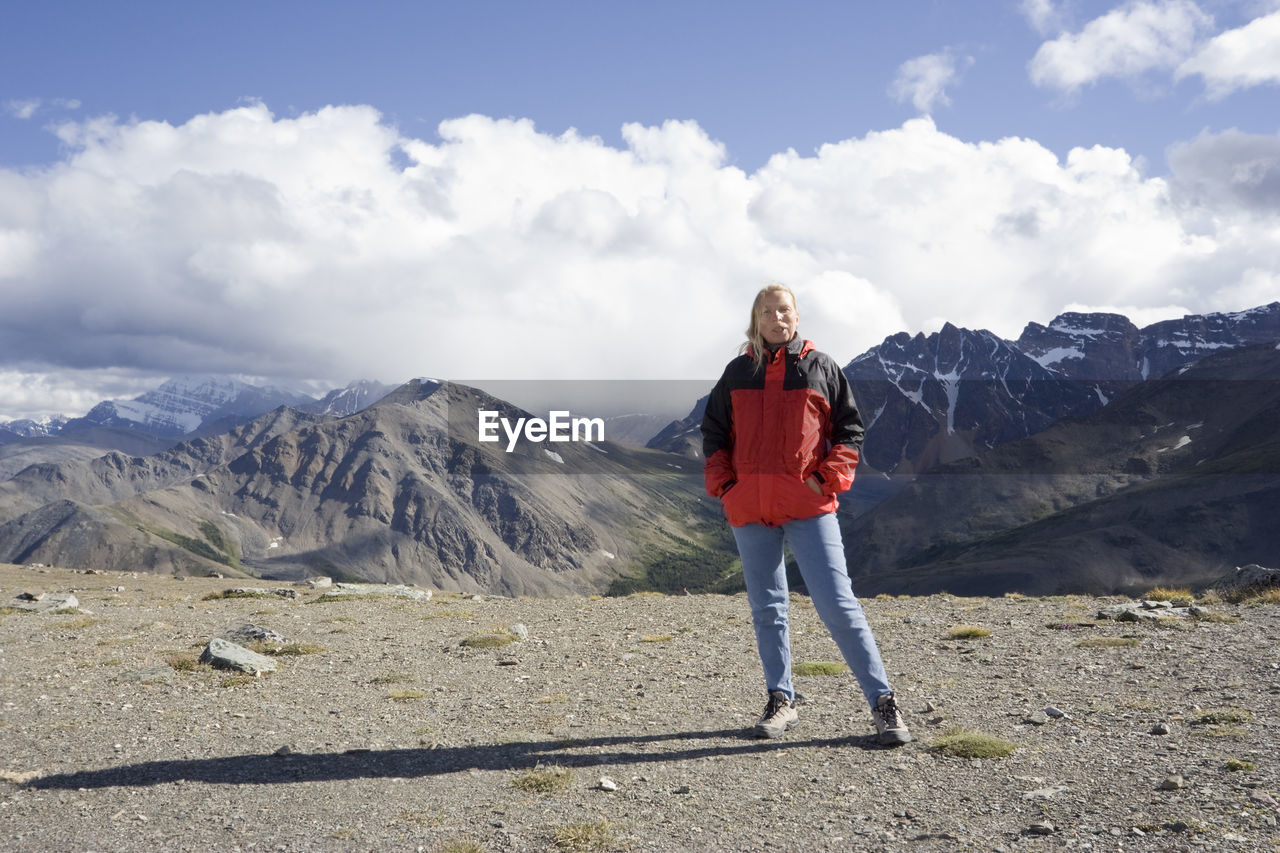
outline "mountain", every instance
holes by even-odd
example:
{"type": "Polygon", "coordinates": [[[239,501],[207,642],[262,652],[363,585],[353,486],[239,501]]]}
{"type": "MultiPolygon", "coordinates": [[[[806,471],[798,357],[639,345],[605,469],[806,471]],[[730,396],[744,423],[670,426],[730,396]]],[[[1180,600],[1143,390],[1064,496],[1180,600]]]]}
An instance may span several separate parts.
{"type": "Polygon", "coordinates": [[[1272,563],[1280,548],[1280,530],[1273,522],[1280,514],[1280,348],[1271,343],[1225,350],[1162,377],[1137,384],[1099,410],[1083,417],[1069,417],[1034,435],[929,471],[864,515],[845,521],[845,540],[856,585],[863,593],[949,591],[958,594],[993,594],[1013,590],[1034,594],[1134,592],[1159,584],[1193,585],[1209,583],[1237,564],[1272,563]]]}
{"type": "Polygon", "coordinates": [[[421,583],[439,588],[540,595],[600,588],[635,568],[648,548],[660,542],[665,549],[694,547],[716,523],[715,507],[700,497],[701,477],[673,468],[667,455],[604,442],[520,443],[509,453],[503,444],[477,441],[477,412],[489,408],[512,420],[529,415],[473,388],[414,380],[357,414],[336,419],[281,408],[232,433],[184,442],[150,459],[111,454],[96,461],[31,467],[0,486],[0,560],[195,573],[236,570],[278,578],[323,574],[344,578],[421,583]]]}
{"type": "Polygon", "coordinates": [[[63,433],[93,427],[108,427],[133,430],[158,437],[176,438],[195,432],[203,426],[227,419],[250,419],[282,405],[295,406],[313,402],[310,397],[272,386],[260,387],[227,377],[215,376],[181,376],[167,381],[158,388],[130,400],[102,401],[81,418],[71,419],[63,428],[63,433]]]}
{"type": "Polygon", "coordinates": [[[377,402],[388,394],[394,387],[370,380],[357,380],[343,388],[331,390],[319,400],[298,405],[300,411],[336,417],[344,417],[358,412],[377,402]]]}
{"type": "MultiPolygon", "coordinates": [[[[1086,415],[1136,384],[1222,350],[1280,340],[1280,301],[1246,311],[1188,316],[1139,328],[1122,315],[1099,313],[1063,313],[1045,326],[1029,322],[1017,341],[1005,341],[987,330],[969,330],[948,324],[932,335],[898,333],[854,359],[844,367],[867,426],[862,463],[877,472],[912,474],[1031,435],[1069,414],[1086,415]]],[[[700,422],[706,399],[701,398],[687,417],[669,424],[646,445],[693,458],[700,458],[700,422]]]]}
{"type": "Polygon", "coordinates": [[[59,415],[38,420],[28,419],[18,419],[0,423],[0,445],[24,438],[37,438],[55,435],[64,427],[68,420],[65,416],[59,415]]]}

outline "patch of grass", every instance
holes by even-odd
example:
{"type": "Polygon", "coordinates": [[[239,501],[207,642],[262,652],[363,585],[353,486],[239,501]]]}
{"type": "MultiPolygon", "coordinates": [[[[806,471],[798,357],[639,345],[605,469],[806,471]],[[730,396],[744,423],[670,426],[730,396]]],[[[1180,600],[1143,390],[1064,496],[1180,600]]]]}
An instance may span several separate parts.
{"type": "Polygon", "coordinates": [[[1243,604],[1253,606],[1268,604],[1280,604],[1280,587],[1243,586],[1224,590],[1220,594],[1226,601],[1235,604],[1243,604]]]}
{"type": "Polygon", "coordinates": [[[847,665],[838,662],[828,661],[806,661],[793,664],[793,674],[800,677],[817,676],[831,676],[840,675],[849,671],[847,665]]]}
{"type": "Polygon", "coordinates": [[[1102,648],[1133,647],[1139,645],[1140,640],[1133,637],[1091,637],[1082,640],[1075,644],[1077,648],[1102,648]]]}
{"type": "Polygon", "coordinates": [[[1227,706],[1204,709],[1194,714],[1189,724],[1195,726],[1223,725],[1244,723],[1252,720],[1253,714],[1246,709],[1227,706]]]}
{"type": "Polygon", "coordinates": [[[1253,772],[1257,769],[1256,764],[1250,761],[1231,757],[1223,763],[1223,770],[1230,772],[1253,772]]]}
{"type": "Polygon", "coordinates": [[[948,630],[945,636],[948,639],[973,639],[989,637],[993,634],[991,631],[983,627],[974,625],[963,624],[955,626],[948,630]]]}
{"type": "Polygon", "coordinates": [[[564,693],[547,694],[535,701],[539,704],[554,704],[568,702],[570,699],[569,695],[564,693]]]}
{"type": "Polygon", "coordinates": [[[1243,738],[1248,736],[1248,730],[1242,727],[1229,725],[1217,725],[1197,728],[1195,734],[1203,737],[1216,738],[1243,738]]]}
{"type": "Polygon", "coordinates": [[[438,849],[440,853],[486,853],[485,848],[480,843],[470,839],[463,838],[461,839],[454,839],[447,842],[438,849]]]}
{"type": "Polygon", "coordinates": [[[573,782],[573,776],[572,771],[556,766],[525,771],[516,776],[512,783],[517,789],[538,794],[550,794],[557,793],[567,790],[573,782]]]}
{"type": "Polygon", "coordinates": [[[1017,744],[982,733],[961,729],[952,729],[942,735],[933,742],[930,748],[937,752],[956,757],[971,759],[991,759],[1007,757],[1017,748],[1017,744]]]}
{"type": "Polygon", "coordinates": [[[555,847],[560,850],[577,851],[601,851],[609,849],[617,843],[617,837],[610,824],[604,819],[591,823],[571,824],[555,828],[553,835],[555,847]]]}
{"type": "Polygon", "coordinates": [[[312,604],[330,603],[361,600],[369,600],[379,598],[379,596],[362,593],[341,593],[337,594],[324,594],[305,603],[312,604]]]}
{"type": "Polygon", "coordinates": [[[492,633],[472,635],[460,641],[460,645],[467,648],[481,649],[502,647],[517,641],[516,635],[505,633],[492,633]]]}
{"type": "Polygon", "coordinates": [[[198,656],[190,653],[182,652],[167,655],[164,660],[170,667],[179,672],[190,672],[195,671],[201,667],[198,656]]]}
{"type": "Polygon", "coordinates": [[[396,816],[396,820],[422,827],[426,827],[438,825],[442,819],[435,813],[425,810],[412,809],[402,811],[396,816]]]}
{"type": "Polygon", "coordinates": [[[388,698],[400,701],[408,701],[420,699],[426,695],[422,690],[410,688],[392,690],[388,694],[388,698]]]}
{"type": "Polygon", "coordinates": [[[122,659],[118,658],[110,658],[100,662],[100,665],[105,666],[117,666],[123,663],[122,659]]]}
{"type": "Polygon", "coordinates": [[[231,675],[224,678],[220,683],[220,687],[225,688],[233,688],[245,686],[254,683],[256,680],[254,676],[243,673],[231,675]]]}
{"type": "Polygon", "coordinates": [[[6,616],[24,612],[21,609],[7,606],[2,606],[0,609],[0,616],[6,616]]]}
{"type": "Polygon", "coordinates": [[[201,600],[206,601],[228,599],[261,599],[276,598],[279,597],[271,593],[252,590],[227,590],[219,592],[213,592],[205,595],[201,600]]]}
{"type": "Polygon", "coordinates": [[[1161,586],[1157,586],[1146,593],[1143,597],[1148,600],[1157,601],[1167,601],[1179,607],[1188,606],[1194,602],[1194,597],[1191,591],[1185,588],[1169,588],[1161,586]]]}
{"type": "Polygon", "coordinates": [[[671,634],[653,634],[640,637],[640,642],[645,643],[660,643],[672,641],[673,637],[671,634]]]}
{"type": "Polygon", "coordinates": [[[252,611],[252,615],[257,616],[270,616],[279,615],[279,611],[268,609],[264,609],[260,610],[252,611]]]}
{"type": "Polygon", "coordinates": [[[410,673],[395,671],[388,671],[371,679],[369,683],[378,685],[402,683],[408,683],[416,680],[415,676],[410,673]]]}
{"type": "Polygon", "coordinates": [[[476,616],[473,610],[463,609],[441,609],[436,612],[424,614],[422,618],[426,620],[443,619],[450,619],[467,620],[472,619],[476,616]]]}
{"type": "Polygon", "coordinates": [[[101,620],[88,616],[83,616],[77,619],[73,619],[66,622],[60,623],[58,627],[70,629],[81,629],[86,628],[98,623],[101,620]]]}
{"type": "Polygon", "coordinates": [[[1199,622],[1214,623],[1237,623],[1241,621],[1239,617],[1218,611],[1211,611],[1202,610],[1192,614],[1192,618],[1199,622]]]}

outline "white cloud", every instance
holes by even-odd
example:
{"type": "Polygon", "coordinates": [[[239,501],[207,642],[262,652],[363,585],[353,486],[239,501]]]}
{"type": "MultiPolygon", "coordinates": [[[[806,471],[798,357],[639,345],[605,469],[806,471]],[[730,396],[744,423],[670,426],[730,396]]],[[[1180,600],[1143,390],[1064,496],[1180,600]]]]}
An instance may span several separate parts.
{"type": "Polygon", "coordinates": [[[1179,79],[1193,75],[1203,76],[1210,98],[1221,98],[1235,91],[1260,85],[1280,83],[1280,11],[1253,20],[1245,26],[1224,32],[1205,43],[1176,69],[1175,77],[1179,79]]]}
{"type": "MultiPolygon", "coordinates": [[[[715,378],[741,339],[750,297],[769,278],[791,283],[799,295],[802,333],[843,362],[898,331],[929,331],[942,320],[1015,338],[1029,319],[1046,322],[1070,303],[1131,306],[1137,311],[1184,305],[1188,311],[1233,310],[1267,286],[1255,271],[1280,269],[1276,211],[1241,200],[1221,173],[1193,166],[1209,148],[1195,149],[1172,180],[1145,178],[1124,150],[1074,149],[1064,161],[1031,139],[968,143],[941,132],[928,118],[824,146],[813,156],[779,153],[753,175],[728,165],[725,150],[693,121],[623,128],[624,148],[578,134],[544,135],[528,121],[469,116],[443,122],[437,140],[407,138],[369,107],[349,105],[282,119],[257,104],[172,124],[93,119],[60,127],[71,153],[46,170],[0,171],[0,371],[0,415],[15,415],[8,400],[23,376],[246,373],[282,380],[376,378],[391,382],[423,374],[454,379],[715,378]]],[[[69,410],[70,395],[49,391],[44,408],[28,393],[24,410],[69,410]]]]}
{"type": "Polygon", "coordinates": [[[6,112],[13,117],[24,120],[30,119],[37,111],[40,107],[42,103],[40,99],[13,99],[6,102],[4,106],[6,112]]]}
{"type": "Polygon", "coordinates": [[[1212,27],[1213,19],[1190,0],[1141,0],[1113,10],[1091,21],[1078,33],[1066,33],[1041,45],[1029,65],[1030,78],[1037,85],[1070,92],[1108,77],[1134,78],[1152,70],[1172,70],[1192,54],[1201,36],[1212,27]]]}
{"type": "Polygon", "coordinates": [[[931,114],[937,105],[950,105],[946,90],[958,81],[960,66],[968,67],[973,61],[972,57],[958,57],[951,49],[937,53],[916,57],[902,64],[889,88],[890,95],[900,102],[910,101],[922,114],[931,114]]]}
{"type": "Polygon", "coordinates": [[[1059,23],[1061,15],[1058,9],[1054,5],[1053,0],[1021,0],[1019,8],[1037,33],[1046,34],[1055,28],[1059,23]]]}

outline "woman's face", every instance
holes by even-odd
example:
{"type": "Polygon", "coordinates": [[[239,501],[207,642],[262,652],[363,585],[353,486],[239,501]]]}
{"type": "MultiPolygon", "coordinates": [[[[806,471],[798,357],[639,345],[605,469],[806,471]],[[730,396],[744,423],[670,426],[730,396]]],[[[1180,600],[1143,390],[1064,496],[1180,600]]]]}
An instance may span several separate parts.
{"type": "Polygon", "coordinates": [[[798,315],[790,295],[783,291],[770,291],[765,293],[760,305],[759,328],[764,341],[771,346],[786,344],[794,337],[798,324],[798,315]]]}

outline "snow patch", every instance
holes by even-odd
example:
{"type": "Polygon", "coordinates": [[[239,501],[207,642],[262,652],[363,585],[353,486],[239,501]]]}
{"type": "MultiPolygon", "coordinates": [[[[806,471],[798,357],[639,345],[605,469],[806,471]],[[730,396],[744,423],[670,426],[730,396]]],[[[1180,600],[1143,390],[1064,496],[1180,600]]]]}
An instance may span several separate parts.
{"type": "Polygon", "coordinates": [[[1070,359],[1083,359],[1085,356],[1082,350],[1077,347],[1057,347],[1040,355],[1031,357],[1042,367],[1048,368],[1051,365],[1070,359]]]}
{"type": "Polygon", "coordinates": [[[1109,402],[1109,398],[1105,395],[1099,386],[1095,385],[1094,389],[1093,389],[1102,406],[1106,406],[1109,402]]]}
{"type": "Polygon", "coordinates": [[[602,549],[599,551],[602,555],[611,560],[616,558],[616,555],[606,550],[602,549]]]}
{"type": "Polygon", "coordinates": [[[564,465],[564,460],[561,455],[553,451],[544,448],[544,453],[554,461],[560,464],[564,465]]]}
{"type": "Polygon", "coordinates": [[[592,449],[601,454],[608,455],[608,451],[607,451],[591,442],[583,442],[586,446],[592,449]]]}

